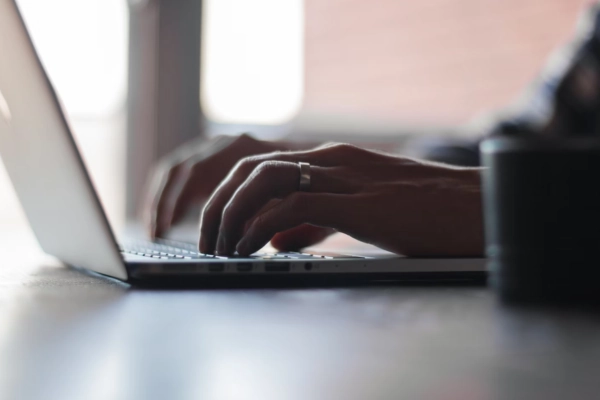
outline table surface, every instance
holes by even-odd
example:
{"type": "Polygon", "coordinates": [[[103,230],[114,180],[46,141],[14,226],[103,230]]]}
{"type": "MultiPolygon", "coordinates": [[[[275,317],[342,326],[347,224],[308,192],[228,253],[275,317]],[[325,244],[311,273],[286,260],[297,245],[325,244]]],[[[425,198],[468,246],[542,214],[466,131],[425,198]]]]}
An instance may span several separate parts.
{"type": "Polygon", "coordinates": [[[370,399],[600,399],[600,319],[595,312],[548,308],[526,309],[507,308],[497,303],[492,291],[484,287],[437,286],[398,286],[326,289],[258,290],[143,290],[63,267],[54,260],[41,256],[30,234],[18,235],[5,231],[0,237],[3,260],[0,267],[0,399],[221,399],[370,399]]]}

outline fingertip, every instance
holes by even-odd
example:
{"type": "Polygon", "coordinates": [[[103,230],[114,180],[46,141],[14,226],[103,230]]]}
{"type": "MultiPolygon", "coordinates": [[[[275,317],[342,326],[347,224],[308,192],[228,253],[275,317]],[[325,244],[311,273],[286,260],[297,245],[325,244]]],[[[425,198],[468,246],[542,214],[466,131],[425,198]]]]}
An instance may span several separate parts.
{"type": "Polygon", "coordinates": [[[333,231],[329,229],[321,228],[308,225],[302,225],[295,228],[275,234],[271,240],[271,245],[278,250],[283,251],[295,251],[315,244],[320,242],[330,235],[333,231]]]}
{"type": "Polygon", "coordinates": [[[271,245],[278,250],[283,251],[291,251],[298,250],[310,244],[312,244],[310,238],[308,241],[307,239],[301,230],[292,230],[290,231],[286,231],[275,234],[271,240],[271,245]]]}
{"type": "Polygon", "coordinates": [[[295,249],[291,249],[289,245],[289,241],[287,239],[284,235],[276,234],[271,240],[270,242],[272,246],[276,249],[280,251],[293,250],[297,250],[295,249]]]}
{"type": "Polygon", "coordinates": [[[208,248],[207,241],[204,235],[201,234],[199,241],[199,249],[200,253],[208,254],[208,248]]]}
{"type": "Polygon", "coordinates": [[[225,240],[223,236],[224,235],[219,234],[219,236],[217,240],[216,251],[217,254],[222,256],[226,256],[225,240]]]}
{"type": "Polygon", "coordinates": [[[249,240],[245,237],[240,240],[240,241],[236,247],[236,250],[240,256],[248,256],[252,253],[251,248],[251,246],[249,240]]]}
{"type": "Polygon", "coordinates": [[[152,223],[149,227],[147,231],[150,238],[150,239],[155,240],[157,236],[157,229],[156,224],[152,223]]]}
{"type": "Polygon", "coordinates": [[[153,225],[152,235],[153,239],[155,239],[161,236],[163,231],[162,226],[158,223],[157,223],[153,225]]]}
{"type": "Polygon", "coordinates": [[[155,227],[155,235],[158,239],[158,237],[162,237],[170,230],[172,225],[170,221],[170,216],[165,214],[164,213],[157,221],[155,227]]]}

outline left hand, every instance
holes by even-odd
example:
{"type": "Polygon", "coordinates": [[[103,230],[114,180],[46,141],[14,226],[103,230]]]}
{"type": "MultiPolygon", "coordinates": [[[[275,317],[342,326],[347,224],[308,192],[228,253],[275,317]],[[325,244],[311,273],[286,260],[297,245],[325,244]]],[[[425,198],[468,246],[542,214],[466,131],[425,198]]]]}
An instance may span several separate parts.
{"type": "Polygon", "coordinates": [[[200,252],[230,255],[237,250],[240,255],[248,255],[258,250],[277,234],[305,224],[334,229],[387,250],[410,256],[480,256],[483,252],[482,218],[479,170],[446,166],[365,150],[347,144],[338,144],[301,152],[273,153],[242,159],[212,195],[203,212],[200,233],[200,252]],[[298,161],[311,163],[311,186],[308,192],[298,192],[299,174],[298,161]]]}
{"type": "Polygon", "coordinates": [[[242,158],[257,154],[268,153],[278,149],[278,143],[260,141],[247,134],[236,136],[219,136],[206,141],[202,138],[186,143],[162,159],[158,164],[154,172],[150,175],[143,216],[149,234],[152,239],[162,236],[168,232],[172,225],[184,217],[189,208],[206,200],[235,164],[242,158]]]}

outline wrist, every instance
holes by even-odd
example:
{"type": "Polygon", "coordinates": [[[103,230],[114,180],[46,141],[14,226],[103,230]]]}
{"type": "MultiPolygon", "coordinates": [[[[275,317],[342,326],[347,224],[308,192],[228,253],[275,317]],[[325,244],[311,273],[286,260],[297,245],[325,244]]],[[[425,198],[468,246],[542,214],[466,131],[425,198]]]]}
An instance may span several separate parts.
{"type": "Polygon", "coordinates": [[[481,173],[484,168],[471,168],[463,171],[464,193],[463,199],[466,206],[464,213],[464,226],[463,224],[464,232],[468,239],[464,242],[470,244],[467,247],[466,254],[476,255],[481,256],[484,252],[483,212],[481,185],[481,173]]]}

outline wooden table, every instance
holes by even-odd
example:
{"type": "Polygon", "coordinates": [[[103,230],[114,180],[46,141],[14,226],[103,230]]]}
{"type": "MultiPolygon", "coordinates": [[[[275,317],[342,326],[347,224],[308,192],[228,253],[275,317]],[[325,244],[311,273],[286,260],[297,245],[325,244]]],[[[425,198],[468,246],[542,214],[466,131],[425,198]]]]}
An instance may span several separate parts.
{"type": "Polygon", "coordinates": [[[509,309],[497,304],[493,292],[484,287],[423,286],[282,290],[139,290],[120,283],[61,267],[56,261],[41,257],[29,235],[27,240],[7,233],[1,238],[4,259],[0,268],[0,399],[161,399],[261,399],[349,399],[600,399],[600,318],[592,312],[544,309],[509,309]]]}

